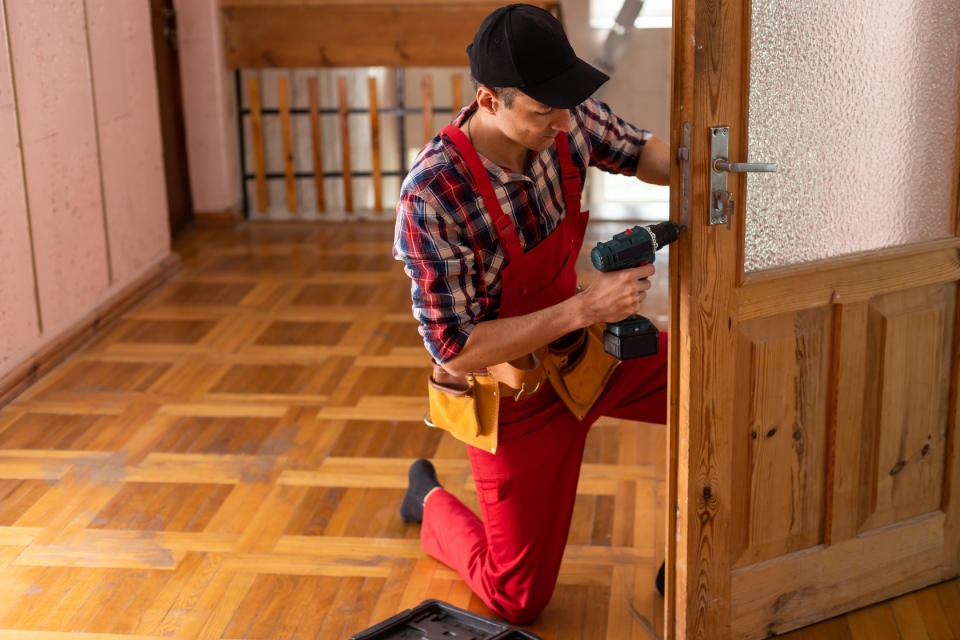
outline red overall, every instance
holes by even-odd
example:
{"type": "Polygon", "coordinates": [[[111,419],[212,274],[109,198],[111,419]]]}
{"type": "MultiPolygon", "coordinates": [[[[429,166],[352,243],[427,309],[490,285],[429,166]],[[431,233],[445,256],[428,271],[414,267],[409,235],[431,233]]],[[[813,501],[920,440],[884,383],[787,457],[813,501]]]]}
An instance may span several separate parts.
{"type": "MultiPolygon", "coordinates": [[[[660,355],[621,363],[599,399],[582,422],[576,420],[546,380],[538,393],[520,403],[507,396],[500,401],[498,454],[467,446],[483,521],[446,490],[435,491],[425,505],[420,542],[428,554],[456,570],[485,603],[504,618],[517,623],[529,622],[543,610],[553,594],[569,531],[588,428],[602,415],[664,424],[666,417],[666,335],[662,333],[660,355]]],[[[575,268],[589,213],[580,211],[581,177],[571,158],[567,136],[562,132],[555,138],[562,172],[566,216],[552,234],[525,255],[512,220],[503,213],[481,160],[464,134],[452,124],[441,131],[462,154],[493,220],[509,262],[501,272],[502,288],[499,318],[524,315],[546,308],[575,295],[577,281],[575,268]]]]}

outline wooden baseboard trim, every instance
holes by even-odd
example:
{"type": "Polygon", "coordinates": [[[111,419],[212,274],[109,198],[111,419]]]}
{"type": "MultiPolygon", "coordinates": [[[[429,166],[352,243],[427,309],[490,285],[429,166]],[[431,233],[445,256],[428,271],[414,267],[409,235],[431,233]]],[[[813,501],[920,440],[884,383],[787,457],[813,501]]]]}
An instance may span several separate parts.
{"type": "Polygon", "coordinates": [[[12,370],[0,378],[0,408],[12,401],[41,377],[50,371],[83,346],[93,337],[108,327],[124,313],[179,271],[182,265],[180,255],[171,254],[66,330],[53,338],[44,346],[12,370]]]}
{"type": "Polygon", "coordinates": [[[217,228],[232,227],[244,221],[245,217],[242,208],[236,208],[225,211],[220,211],[206,212],[200,211],[194,212],[194,223],[197,228],[217,228]]]}

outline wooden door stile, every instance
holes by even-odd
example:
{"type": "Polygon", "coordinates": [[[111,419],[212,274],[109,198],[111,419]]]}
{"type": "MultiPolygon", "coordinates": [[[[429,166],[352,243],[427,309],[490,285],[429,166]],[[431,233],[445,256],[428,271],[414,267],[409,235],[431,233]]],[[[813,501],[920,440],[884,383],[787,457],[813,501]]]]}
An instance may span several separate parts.
{"type": "MultiPolygon", "coordinates": [[[[945,581],[960,574],[960,522],[960,511],[955,504],[960,496],[960,473],[955,469],[960,459],[960,450],[958,450],[957,431],[960,420],[960,282],[957,282],[954,293],[954,311],[953,344],[948,409],[948,428],[946,450],[946,466],[944,476],[942,511],[947,514],[945,549],[954,551],[947,556],[942,577],[945,581]]],[[[960,141],[957,149],[960,151],[960,141]]]]}
{"type": "MultiPolygon", "coordinates": [[[[953,225],[953,235],[960,236],[960,126],[958,126],[955,142],[955,162],[954,166],[957,173],[955,179],[953,194],[953,198],[955,213],[952,223],[953,225]]],[[[960,122],[960,101],[958,101],[958,122],[960,122]]]]}
{"type": "Polygon", "coordinates": [[[258,211],[262,214],[267,213],[268,203],[268,192],[267,188],[263,133],[263,128],[261,108],[261,98],[259,80],[258,76],[251,76],[248,83],[251,119],[252,141],[254,151],[256,187],[257,191],[258,211]]]}
{"type": "Polygon", "coordinates": [[[372,168],[371,177],[374,193],[374,211],[379,213],[382,209],[382,180],[379,114],[378,94],[376,78],[372,76],[368,78],[369,108],[371,128],[371,140],[372,168]]]}
{"type": "Polygon", "coordinates": [[[290,111],[290,103],[288,82],[286,76],[280,76],[278,80],[278,94],[283,146],[287,202],[287,208],[290,213],[297,213],[296,179],[295,173],[290,111]]]}
{"type": "Polygon", "coordinates": [[[422,105],[423,127],[423,140],[424,145],[428,144],[434,136],[433,109],[433,79],[431,74],[424,74],[422,81],[422,105]]]}
{"type": "MultiPolygon", "coordinates": [[[[682,233],[675,245],[676,249],[669,252],[669,324],[668,359],[669,363],[666,470],[666,533],[663,634],[666,640],[686,638],[686,620],[684,599],[687,588],[687,547],[679,544],[681,529],[681,500],[686,500],[689,491],[687,474],[678,472],[689,465],[689,444],[686,430],[681,428],[681,415],[685,426],[688,422],[690,398],[689,370],[690,344],[679,336],[689,335],[691,306],[682,302],[690,295],[689,281],[679,279],[679,272],[689,273],[691,268],[690,233],[682,233]]],[[[694,2],[674,2],[675,17],[671,37],[671,42],[674,71],[671,95],[671,151],[684,147],[685,129],[690,127],[690,116],[683,111],[682,105],[690,103],[694,94],[692,63],[694,56],[694,2]]],[[[682,166],[679,160],[672,165],[670,181],[670,219],[690,227],[692,221],[690,211],[682,212],[682,166]]],[[[694,164],[694,147],[688,147],[691,176],[694,164]]],[[[692,193],[688,207],[693,205],[692,193]]]]}
{"type": "Polygon", "coordinates": [[[313,161],[313,166],[317,210],[320,214],[325,212],[325,201],[320,122],[319,113],[318,81],[316,77],[310,77],[308,81],[308,88],[313,161]]]}
{"type": "Polygon", "coordinates": [[[462,75],[458,74],[454,74],[452,77],[452,81],[451,120],[456,118],[457,115],[462,108],[462,75]]]}
{"type": "Polygon", "coordinates": [[[343,188],[344,188],[344,208],[347,213],[353,212],[352,171],[351,165],[349,125],[349,113],[347,89],[347,80],[346,76],[339,76],[338,81],[339,115],[341,139],[343,188]]]}

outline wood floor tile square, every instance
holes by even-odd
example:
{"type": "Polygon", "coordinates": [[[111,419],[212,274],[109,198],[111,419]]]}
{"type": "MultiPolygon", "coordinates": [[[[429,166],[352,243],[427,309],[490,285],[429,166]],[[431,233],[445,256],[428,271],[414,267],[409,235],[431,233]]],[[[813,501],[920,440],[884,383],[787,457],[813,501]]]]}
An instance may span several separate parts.
{"type": "Polygon", "coordinates": [[[153,452],[177,453],[230,454],[256,454],[278,424],[275,418],[229,418],[183,417],[174,422],[163,436],[153,447],[153,452]]]}
{"type": "Polygon", "coordinates": [[[349,365],[343,364],[337,366],[342,359],[331,358],[323,365],[318,366],[296,365],[233,365],[210,391],[214,393],[255,394],[322,394],[331,393],[340,382],[340,378],[349,365]]]}
{"type": "Polygon", "coordinates": [[[315,255],[303,254],[290,255],[262,254],[251,254],[249,255],[226,255],[215,258],[203,269],[203,273],[230,273],[250,275],[274,274],[297,275],[305,275],[309,272],[316,269],[317,260],[315,255]]]}
{"type": "Polygon", "coordinates": [[[395,269],[402,273],[402,263],[396,261],[389,254],[381,255],[355,255],[351,256],[320,254],[316,259],[308,275],[314,275],[319,272],[327,272],[331,271],[352,273],[357,272],[387,272],[395,269]]]}
{"type": "Polygon", "coordinates": [[[53,481],[40,480],[0,479],[0,526],[13,526],[24,513],[52,487],[53,481]]]}
{"type": "Polygon", "coordinates": [[[171,365],[148,363],[113,362],[82,361],[74,364],[66,374],[40,396],[42,398],[54,395],[58,392],[85,393],[104,393],[145,392],[169,369],[171,365]]]}
{"type": "Polygon", "coordinates": [[[425,348],[424,341],[417,328],[417,324],[405,322],[400,323],[394,322],[384,322],[377,328],[377,334],[383,341],[376,351],[378,355],[382,354],[385,355],[395,348],[425,348]]]}
{"type": "Polygon", "coordinates": [[[351,421],[343,431],[331,450],[329,456],[334,457],[427,458],[433,458],[444,435],[443,430],[429,428],[422,422],[376,421],[351,421]]]}
{"type": "Polygon", "coordinates": [[[350,284],[306,284],[291,302],[291,306],[331,306],[335,305],[356,306],[364,306],[371,302],[380,285],[350,284]]]}
{"type": "Polygon", "coordinates": [[[344,401],[344,406],[355,406],[363,396],[416,396],[421,397],[425,395],[428,370],[420,367],[367,367],[349,389],[344,401]]]}
{"type": "Polygon", "coordinates": [[[0,433],[0,449],[35,449],[64,450],[76,448],[76,445],[86,443],[113,421],[111,418],[99,416],[26,413],[0,433]]]}
{"type": "MultiPolygon", "coordinates": [[[[597,464],[617,464],[620,440],[617,426],[595,426],[589,431],[585,448],[583,462],[597,464]]],[[[638,429],[643,428],[637,425],[638,429]]]]}
{"type": "Polygon", "coordinates": [[[599,546],[608,546],[612,545],[614,512],[616,507],[615,496],[577,495],[568,544],[599,546]]]}
{"type": "Polygon", "coordinates": [[[90,524],[88,529],[119,529],[152,531],[197,532],[204,530],[233,489],[232,485],[177,483],[126,483],[121,490],[90,524]]]}
{"type": "Polygon", "coordinates": [[[419,538],[419,526],[406,523],[400,518],[399,508],[406,489],[368,488],[334,488],[316,487],[308,490],[284,532],[285,535],[328,536],[368,538],[419,538]]]}
{"type": "Polygon", "coordinates": [[[126,320],[121,322],[112,334],[112,341],[120,343],[151,344],[195,344],[205,337],[217,323],[213,321],[171,320],[126,320]]]}
{"type": "Polygon", "coordinates": [[[350,328],[350,323],[274,321],[267,328],[256,340],[254,344],[259,345],[284,346],[333,346],[338,344],[350,328]]]}
{"type": "Polygon", "coordinates": [[[236,283],[226,283],[183,282],[173,286],[169,293],[164,294],[161,298],[161,304],[180,306],[237,306],[241,300],[255,288],[256,284],[236,283]]]}
{"type": "Polygon", "coordinates": [[[252,640],[278,640],[288,638],[315,638],[343,582],[343,578],[333,577],[258,575],[224,632],[223,638],[248,638],[252,640]]]}
{"type": "Polygon", "coordinates": [[[315,246],[326,249],[342,249],[346,244],[361,243],[379,243],[384,249],[384,253],[390,255],[394,234],[393,223],[385,225],[376,223],[361,223],[359,224],[340,225],[327,232],[319,234],[314,242],[315,246]]]}
{"type": "Polygon", "coordinates": [[[260,225],[255,224],[244,226],[237,230],[236,239],[229,244],[234,246],[241,244],[252,247],[260,246],[269,247],[276,244],[305,244],[317,235],[317,229],[315,225],[309,224],[301,226],[271,225],[260,225]]]}

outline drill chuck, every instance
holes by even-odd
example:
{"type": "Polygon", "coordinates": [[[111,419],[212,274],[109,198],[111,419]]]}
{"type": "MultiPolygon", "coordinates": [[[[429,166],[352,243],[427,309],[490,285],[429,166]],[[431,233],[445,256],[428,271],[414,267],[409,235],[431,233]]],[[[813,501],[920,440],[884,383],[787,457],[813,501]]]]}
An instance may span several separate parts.
{"type": "Polygon", "coordinates": [[[637,226],[615,235],[610,241],[598,243],[591,253],[591,261],[597,270],[605,272],[631,268],[654,262],[656,251],[678,239],[681,227],[673,222],[668,221],[645,226],[637,226]]]}

